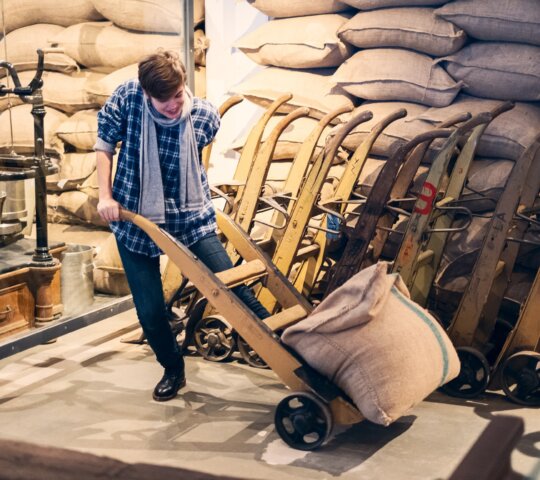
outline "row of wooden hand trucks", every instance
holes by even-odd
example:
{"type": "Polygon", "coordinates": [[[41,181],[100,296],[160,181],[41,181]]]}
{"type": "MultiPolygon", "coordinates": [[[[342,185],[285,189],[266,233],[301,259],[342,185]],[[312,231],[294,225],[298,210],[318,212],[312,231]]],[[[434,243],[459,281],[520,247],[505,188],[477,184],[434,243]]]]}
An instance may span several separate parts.
{"type": "MultiPolygon", "coordinates": [[[[275,420],[277,432],[291,447],[310,450],[327,440],[333,423],[350,424],[362,420],[361,413],[336,386],[313,371],[300,357],[279,342],[279,332],[308,316],[314,307],[314,290],[325,277],[323,298],[361,269],[378,261],[399,214],[410,217],[397,255],[391,269],[402,276],[416,302],[426,307],[449,233],[458,230],[452,226],[455,215],[473,216],[460,199],[479,139],[491,121],[514,106],[505,102],[492,111],[473,116],[465,112],[397,147],[384,166],[367,198],[358,193],[358,178],[375,141],[389,124],[408,115],[401,109],[380,120],[348,160],[340,178],[333,181],[334,195],[321,202],[321,191],[342,142],[356,126],[373,118],[368,108],[355,111],[335,129],[322,152],[315,153],[322,132],[348,110],[341,108],[321,118],[299,149],[281,192],[272,192],[264,185],[280,134],[296,119],[310,115],[310,109],[299,108],[282,117],[263,143],[262,136],[270,118],[292,97],[286,93],[270,105],[247,137],[232,183],[211,188],[225,206],[217,211],[218,228],[236,267],[214,275],[183,246],[155,225],[136,214],[124,211],[121,216],[143,228],[171,259],[164,273],[164,288],[173,323],[186,351],[194,348],[208,360],[219,361],[230,358],[236,351],[253,367],[269,366],[291,390],[296,391],[277,405],[275,420]],[[229,289],[240,284],[250,285],[272,316],[260,321],[229,289]],[[436,151],[419,196],[406,198],[415,174],[428,151],[436,151]],[[338,261],[330,261],[328,251],[329,235],[344,235],[347,241],[338,261]],[[256,221],[267,225],[267,232],[255,241],[249,235],[256,221]],[[261,210],[272,208],[271,220],[261,219],[261,210]],[[180,317],[171,308],[179,303],[184,307],[180,317]],[[328,226],[340,224],[339,230],[328,226]]],[[[521,313],[502,344],[496,345],[491,341],[501,303],[526,230],[535,220],[540,181],[539,139],[516,161],[505,190],[491,217],[488,234],[480,251],[467,289],[447,329],[458,350],[462,364],[461,374],[445,388],[451,394],[470,398],[499,385],[512,400],[525,405],[540,405],[540,322],[538,318],[540,281],[538,275],[521,313]]],[[[221,114],[244,99],[233,96],[219,109],[221,114]]],[[[212,145],[203,151],[203,163],[208,166],[212,145]]]]}

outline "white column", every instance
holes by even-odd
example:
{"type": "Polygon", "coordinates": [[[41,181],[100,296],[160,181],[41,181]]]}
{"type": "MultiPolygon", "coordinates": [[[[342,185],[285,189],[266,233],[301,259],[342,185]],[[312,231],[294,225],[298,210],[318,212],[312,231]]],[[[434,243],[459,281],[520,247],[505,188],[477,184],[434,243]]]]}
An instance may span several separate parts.
{"type": "MultiPolygon", "coordinates": [[[[205,0],[205,23],[206,35],[210,42],[206,57],[207,61],[207,98],[218,107],[228,96],[231,87],[239,83],[249,75],[262,68],[233,46],[236,40],[268,21],[268,17],[251,6],[244,0],[205,0]]],[[[225,115],[213,149],[209,173],[210,182],[220,181],[232,178],[238,157],[235,153],[227,150],[232,141],[252,126],[263,110],[245,99],[240,105],[236,105],[225,115]]]]}

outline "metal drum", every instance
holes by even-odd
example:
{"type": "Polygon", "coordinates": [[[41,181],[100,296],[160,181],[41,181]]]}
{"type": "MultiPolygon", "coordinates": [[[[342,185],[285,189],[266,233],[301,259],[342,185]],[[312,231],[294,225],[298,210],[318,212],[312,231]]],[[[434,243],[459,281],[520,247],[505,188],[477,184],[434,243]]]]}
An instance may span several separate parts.
{"type": "Polygon", "coordinates": [[[5,222],[24,219],[27,215],[25,196],[25,180],[17,180],[19,181],[0,182],[0,192],[6,192],[6,197],[2,214],[1,220],[5,222]]]}
{"type": "Polygon", "coordinates": [[[61,294],[64,311],[64,316],[70,316],[81,312],[92,304],[94,299],[94,289],[93,272],[94,268],[93,259],[93,248],[85,245],[69,245],[66,250],[62,253],[61,265],[61,294]]]}

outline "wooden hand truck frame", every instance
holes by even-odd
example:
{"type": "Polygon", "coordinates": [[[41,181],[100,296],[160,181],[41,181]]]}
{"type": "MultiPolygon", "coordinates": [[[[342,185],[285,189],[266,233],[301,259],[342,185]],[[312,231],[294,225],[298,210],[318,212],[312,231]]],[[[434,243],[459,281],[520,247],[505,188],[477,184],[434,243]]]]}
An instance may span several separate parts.
{"type": "MultiPolygon", "coordinates": [[[[240,270],[248,268],[266,276],[266,285],[283,303],[285,310],[262,322],[233,294],[229,291],[220,274],[214,274],[184,246],[156,225],[138,214],[121,210],[121,220],[132,222],[146,232],[149,236],[169,257],[195,286],[251,346],[270,367],[287,387],[295,392],[283,399],[276,408],[275,423],[277,432],[286,443],[301,450],[313,450],[329,438],[333,423],[348,425],[360,422],[364,418],[357,408],[341,393],[337,387],[316,372],[280,343],[273,330],[284,318],[294,316],[299,320],[310,314],[311,306],[272,264],[267,257],[235,223],[222,212],[217,212],[220,228],[226,236],[237,238],[236,247],[247,263],[237,268],[234,283],[246,275],[240,270]]],[[[228,271],[229,282],[233,275],[228,271]]],[[[290,318],[284,319],[290,324],[290,318]]]]}
{"type": "Polygon", "coordinates": [[[500,114],[512,108],[514,104],[508,103],[499,106],[492,112],[480,113],[455,130],[447,143],[444,154],[439,154],[431,166],[420,196],[417,200],[403,237],[403,240],[393,266],[393,271],[399,273],[411,293],[411,298],[424,307],[440,263],[447,238],[450,233],[467,229],[471,221],[458,229],[451,227],[455,212],[462,211],[472,220],[472,213],[465,207],[455,206],[453,202],[460,196],[480,138],[491,121],[500,114]],[[448,180],[447,174],[449,164],[457,145],[468,133],[469,135],[454,164],[448,180]],[[441,184],[445,182],[447,178],[447,184],[441,192],[441,184]],[[437,197],[442,192],[442,198],[437,197]]]}
{"type": "MultiPolygon", "coordinates": [[[[499,280],[504,283],[508,282],[514,265],[518,247],[512,243],[512,237],[524,234],[525,226],[517,227],[523,218],[515,220],[515,213],[532,206],[540,188],[540,162],[534,160],[540,149],[540,137],[529,146],[515,164],[489,224],[483,244],[478,255],[468,284],[448,330],[449,335],[456,346],[460,357],[462,368],[459,376],[444,387],[444,391],[451,395],[466,398],[473,398],[485,391],[490,382],[492,373],[485,351],[489,346],[486,341],[494,330],[497,319],[497,312],[491,313],[489,317],[484,313],[492,311],[489,302],[495,302],[500,305],[505,288],[493,289],[495,282],[499,280]]],[[[500,363],[504,348],[496,363],[500,363]]]]}
{"type": "Polygon", "coordinates": [[[384,212],[399,169],[408,154],[419,144],[439,138],[445,138],[451,136],[452,130],[448,129],[434,129],[419,135],[405,144],[398,147],[392,156],[385,163],[369,195],[365,201],[361,212],[357,219],[354,227],[344,226],[344,231],[348,240],[341,258],[334,266],[325,294],[325,297],[344,283],[360,270],[371,240],[375,233],[378,222],[384,212]]]}
{"type": "MultiPolygon", "coordinates": [[[[387,210],[379,220],[377,224],[377,229],[371,242],[370,247],[366,253],[361,269],[365,268],[374,264],[379,260],[386,242],[391,231],[397,217],[396,210],[390,208],[395,204],[399,205],[403,202],[408,201],[415,201],[417,198],[405,198],[423,159],[429,149],[431,142],[427,140],[414,148],[414,149],[408,156],[400,170],[391,191],[387,210]]],[[[457,124],[465,122],[471,118],[471,113],[463,113],[452,117],[442,123],[437,127],[443,129],[453,127],[457,124]]]]}
{"type": "MultiPolygon", "coordinates": [[[[305,247],[306,253],[298,256],[301,258],[307,255],[294,279],[294,286],[308,298],[309,298],[322,267],[327,253],[327,233],[340,233],[327,228],[326,222],[328,214],[334,215],[338,218],[342,219],[353,191],[373,145],[385,128],[393,122],[407,115],[406,109],[400,109],[385,117],[373,127],[369,135],[357,148],[348,162],[346,168],[337,185],[332,198],[317,204],[317,208],[324,212],[319,222],[320,226],[310,224],[308,228],[315,228],[317,232],[310,246],[305,247]],[[330,209],[329,205],[334,206],[335,210],[330,209]]],[[[292,259],[288,260],[286,250],[282,268],[276,263],[282,273],[288,274],[292,265],[292,259]]],[[[284,240],[291,241],[287,235],[284,240]]],[[[283,244],[284,250],[287,245],[283,244]]],[[[280,261],[275,257],[276,262],[280,261]]]]}

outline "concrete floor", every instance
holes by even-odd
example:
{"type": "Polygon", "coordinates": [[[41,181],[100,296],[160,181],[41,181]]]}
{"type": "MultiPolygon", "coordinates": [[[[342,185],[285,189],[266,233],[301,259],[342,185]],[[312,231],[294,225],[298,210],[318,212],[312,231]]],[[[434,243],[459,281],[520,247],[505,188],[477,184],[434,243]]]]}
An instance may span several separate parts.
{"type": "Polygon", "coordinates": [[[540,478],[540,410],[520,408],[495,394],[489,394],[475,401],[460,401],[435,393],[394,424],[386,428],[365,422],[349,428],[336,428],[330,442],[316,452],[300,452],[287,447],[273,430],[273,411],[275,405],[287,392],[271,371],[254,369],[237,362],[214,364],[197,357],[187,358],[188,387],[175,400],[163,403],[152,402],[151,391],[162,372],[148,347],[123,343],[119,340],[137,328],[135,312],[131,310],[60,338],[56,342],[31,349],[0,361],[0,437],[74,449],[117,458],[124,461],[154,463],[252,479],[309,480],[339,478],[344,480],[433,479],[447,478],[492,418],[499,414],[519,415],[525,419],[525,434],[512,456],[513,468],[530,479],[540,478]]]}

